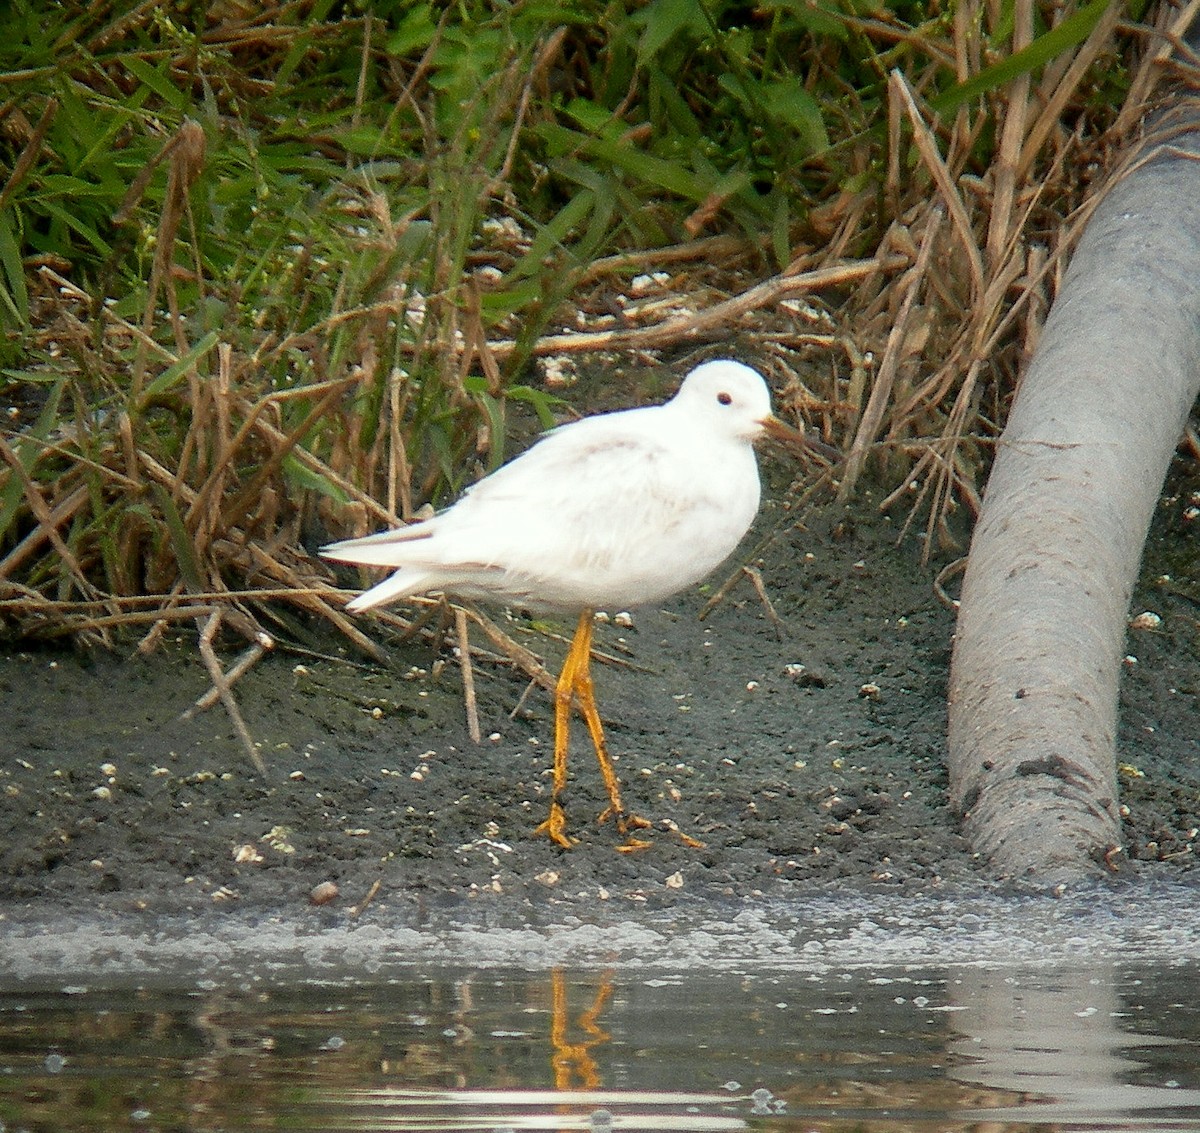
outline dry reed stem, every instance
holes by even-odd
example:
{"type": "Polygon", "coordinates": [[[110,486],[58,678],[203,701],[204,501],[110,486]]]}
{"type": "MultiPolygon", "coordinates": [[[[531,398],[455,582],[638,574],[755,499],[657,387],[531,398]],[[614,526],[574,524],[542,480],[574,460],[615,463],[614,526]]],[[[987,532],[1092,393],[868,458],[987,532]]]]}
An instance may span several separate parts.
{"type": "Polygon", "coordinates": [[[1038,155],[1043,149],[1052,131],[1061,125],[1063,112],[1102,50],[1110,41],[1122,8],[1120,0],[1114,0],[1076,54],[1024,140],[1017,170],[1019,178],[1028,178],[1038,155]]]}
{"type": "MultiPolygon", "coordinates": [[[[940,367],[891,410],[892,422],[888,435],[888,440],[897,441],[908,429],[908,423],[925,409],[939,406],[965,371],[969,380],[973,364],[988,357],[999,348],[1004,334],[1051,271],[1061,263],[1073,242],[1070,238],[1060,242],[1053,257],[1040,256],[1040,266],[1033,273],[1027,273],[1027,283],[1015,300],[1004,308],[1005,293],[1022,269],[1016,257],[1021,248],[1024,230],[1049,180],[1060,171],[1068,151],[1064,149],[1057,153],[1050,172],[1036,187],[1018,224],[1011,233],[1009,248],[989,281],[985,301],[974,307],[968,319],[959,319],[960,330],[940,367]]],[[[1040,327],[1031,324],[1026,327],[1025,340],[1036,339],[1040,327]]]]}
{"type": "Polygon", "coordinates": [[[906,78],[897,70],[893,70],[889,80],[889,93],[900,99],[913,131],[914,141],[924,164],[931,175],[949,212],[953,227],[968,261],[972,302],[984,291],[984,274],[982,258],[972,230],[961,194],[955,185],[949,170],[938,149],[935,138],[918,110],[911,88],[906,78]]]}
{"type": "MultiPolygon", "coordinates": [[[[894,73],[892,91],[902,99],[923,164],[929,169],[950,211],[959,244],[968,251],[973,285],[971,302],[957,318],[960,329],[937,371],[891,407],[890,441],[910,431],[919,414],[938,410],[953,387],[959,387],[942,427],[940,441],[926,450],[906,480],[924,480],[905,527],[927,506],[926,555],[956,496],[975,510],[979,494],[958,450],[972,420],[978,420],[976,389],[988,358],[1005,344],[1018,317],[1024,319],[1021,343],[1027,348],[1037,339],[1040,318],[1044,316],[1041,285],[1073,245],[1077,229],[1073,228],[1048,257],[1025,248],[1029,221],[1044,193],[1063,168],[1068,147],[1060,145],[1052,156],[1051,172],[1028,185],[1032,167],[1064,110],[1112,36],[1118,13],[1113,5],[1079,50],[1048,67],[1039,95],[1046,103],[1032,124],[1028,121],[1029,83],[1018,80],[1008,87],[1001,120],[1000,145],[992,167],[992,189],[985,231],[988,271],[982,272],[983,258],[976,252],[965,208],[951,180],[950,163],[939,158],[932,133],[920,121],[910,86],[894,73]],[[1009,296],[1019,278],[1023,284],[1015,299],[1009,296]]],[[[1029,39],[1029,9],[1019,3],[1015,15],[1013,51],[1029,39]]],[[[966,23],[957,23],[960,58],[968,59],[973,39],[966,23]]],[[[939,303],[955,318],[951,299],[934,279],[939,303]]],[[[888,496],[881,507],[891,506],[906,490],[903,486],[888,496]]],[[[852,451],[851,468],[858,474],[852,451]]]]}
{"type": "MultiPolygon", "coordinates": [[[[1004,108],[1000,145],[992,165],[994,180],[991,211],[987,234],[987,263],[994,269],[1001,259],[1003,250],[1009,243],[1009,232],[1012,226],[1012,212],[1029,107],[1030,75],[1027,71],[1016,78],[1010,85],[1004,108]]],[[[1012,51],[1014,55],[1032,42],[1033,24],[1033,0],[1015,0],[1012,51]]]]}
{"type": "MultiPolygon", "coordinates": [[[[271,449],[268,457],[244,488],[229,502],[220,508],[221,518],[227,523],[241,515],[259,495],[268,480],[277,474],[283,461],[298,445],[301,438],[305,436],[318,420],[325,416],[336,395],[355,380],[351,378],[336,382],[322,383],[325,389],[317,391],[312,387],[304,387],[302,391],[285,391],[278,395],[269,395],[259,404],[274,403],[286,399],[288,395],[296,396],[302,392],[307,397],[312,397],[316,391],[322,394],[303,419],[290,433],[284,434],[278,431],[278,439],[271,449]]],[[[246,425],[252,424],[256,418],[252,416],[246,425]]]]}
{"type": "MultiPolygon", "coordinates": [[[[858,283],[874,275],[891,273],[908,265],[907,256],[882,255],[868,259],[834,264],[807,272],[777,275],[727,300],[695,313],[676,317],[656,325],[640,328],[541,336],[532,346],[533,356],[561,353],[659,349],[678,345],[683,342],[700,340],[709,335],[724,333],[749,313],[774,304],[783,299],[824,289],[858,283]]],[[[515,351],[517,344],[511,340],[492,343],[491,351],[502,362],[515,351]]]]}
{"type": "Polygon", "coordinates": [[[95,595],[97,592],[86,576],[76,557],[63,540],[58,531],[59,524],[54,521],[54,510],[47,503],[40,489],[23,465],[19,457],[4,437],[0,435],[0,456],[10,467],[21,484],[24,497],[39,526],[73,576],[82,593],[95,595]]]}
{"type": "Polygon", "coordinates": [[[957,83],[961,84],[967,81],[972,74],[977,73],[980,67],[979,30],[982,20],[981,7],[977,0],[964,0],[954,6],[952,30],[953,40],[953,59],[957,83]]]}
{"type": "Polygon", "coordinates": [[[511,661],[536,683],[549,692],[554,692],[557,683],[555,677],[532,652],[505,633],[488,618],[478,610],[466,608],[466,616],[481,628],[490,641],[511,661]]]}
{"type": "MultiPolygon", "coordinates": [[[[199,616],[206,616],[217,612],[224,607],[213,604],[190,605],[172,609],[161,609],[150,611],[131,611],[102,616],[74,616],[59,611],[50,603],[50,610],[55,616],[55,623],[40,631],[40,636],[49,638],[98,633],[104,630],[130,628],[149,624],[155,625],[178,621],[194,620],[199,616]]],[[[41,608],[32,604],[24,612],[35,611],[41,608]]],[[[18,604],[0,603],[6,607],[16,609],[18,604]]]]}
{"type": "Polygon", "coordinates": [[[1183,38],[1200,14],[1200,0],[1190,0],[1173,16],[1175,10],[1171,4],[1164,3],[1158,9],[1156,26],[1162,37],[1161,41],[1144,59],[1131,85],[1125,102],[1110,131],[1115,137],[1124,137],[1143,116],[1156,87],[1173,55],[1178,51],[1183,38]]]}
{"type": "Polygon", "coordinates": [[[389,379],[389,391],[392,397],[389,425],[390,453],[391,458],[388,463],[389,494],[388,507],[391,512],[402,516],[406,522],[412,520],[416,514],[413,493],[413,468],[408,457],[408,446],[409,436],[401,427],[408,406],[411,400],[411,390],[408,382],[400,380],[406,377],[399,367],[393,367],[389,379]]]}
{"type": "Polygon", "coordinates": [[[718,607],[728,596],[740,581],[748,576],[742,564],[739,564],[737,568],[731,572],[708,599],[697,615],[697,621],[704,621],[712,611],[718,607]]]}
{"type": "MultiPolygon", "coordinates": [[[[967,413],[972,397],[981,363],[977,359],[972,365],[958,392],[953,409],[941,436],[930,449],[934,460],[933,473],[929,478],[933,486],[933,496],[927,521],[922,560],[927,564],[938,530],[944,530],[945,520],[954,498],[953,488],[962,484],[964,479],[960,476],[958,446],[963,438],[967,413]]],[[[942,542],[950,545],[954,541],[947,537],[942,542]]]]}
{"type": "MultiPolygon", "coordinates": [[[[959,83],[964,83],[981,69],[984,26],[984,12],[979,0],[962,0],[955,5],[953,29],[956,78],[959,83]]],[[[958,108],[949,134],[951,141],[948,148],[951,152],[970,153],[972,130],[969,106],[963,105],[958,108]]],[[[988,2],[989,26],[996,26],[999,14],[994,3],[988,2]]],[[[986,115],[976,114],[977,122],[982,122],[986,115]]]]}
{"type": "Polygon", "coordinates": [[[140,656],[148,656],[157,649],[166,631],[168,623],[165,619],[166,613],[174,611],[180,603],[185,601],[185,585],[182,578],[178,578],[172,587],[169,594],[161,597],[158,612],[164,616],[153,623],[149,631],[142,637],[137,646],[136,653],[140,656]]]}
{"type": "MultiPolygon", "coordinates": [[[[274,641],[267,633],[262,633],[223,674],[225,683],[230,688],[248,672],[258,660],[274,647],[274,641]]],[[[180,719],[190,719],[199,712],[205,711],[215,705],[220,696],[220,690],[215,686],[196,700],[194,704],[181,715],[180,719]]]]}
{"type": "Polygon", "coordinates": [[[4,211],[10,197],[23,182],[40,155],[46,135],[56,116],[59,108],[58,98],[48,99],[39,119],[13,165],[11,172],[0,189],[0,214],[4,211]]]}
{"type": "Polygon", "coordinates": [[[585,267],[578,278],[581,285],[591,283],[610,275],[616,275],[693,262],[698,260],[710,263],[728,262],[755,249],[743,236],[714,235],[656,249],[620,253],[598,259],[585,267]]]}
{"type": "Polygon", "coordinates": [[[861,473],[870,446],[878,436],[886,410],[891,402],[894,384],[915,301],[927,274],[932,251],[939,233],[944,212],[941,206],[935,205],[930,210],[915,266],[902,278],[903,297],[899,310],[890,330],[882,361],[865,408],[859,420],[858,428],[846,459],[842,482],[837,497],[844,501],[850,497],[861,473]]]}
{"type": "Polygon", "coordinates": [[[286,585],[275,591],[236,591],[233,596],[238,600],[252,600],[259,604],[275,597],[286,597],[295,605],[327,621],[357,648],[379,663],[386,663],[386,653],[349,618],[334,603],[346,601],[340,592],[325,584],[307,586],[294,572],[253,541],[245,545],[254,561],[254,567],[286,585]]]}
{"type": "Polygon", "coordinates": [[[522,134],[522,128],[527,116],[532,91],[539,82],[543,82],[554,61],[561,53],[568,29],[563,25],[553,31],[537,53],[537,57],[528,68],[528,73],[522,85],[513,117],[509,141],[501,168],[486,189],[486,194],[503,193],[511,176],[522,134]]]}
{"type": "MultiPolygon", "coordinates": [[[[292,450],[294,458],[309,471],[323,477],[354,501],[362,506],[378,523],[391,527],[402,526],[404,521],[388,508],[382,505],[370,495],[301,445],[292,450]]],[[[283,444],[286,439],[285,433],[270,422],[257,416],[253,427],[272,445],[283,444]]],[[[359,377],[353,377],[334,383],[340,387],[358,383],[359,377]]],[[[258,406],[277,399],[273,393],[262,400],[258,406]]],[[[299,395],[302,391],[282,391],[294,396],[299,395]]]]}
{"type": "Polygon", "coordinates": [[[11,552],[0,562],[0,580],[6,579],[42,547],[61,526],[73,518],[90,498],[89,489],[85,486],[79,486],[65,498],[56,503],[44,521],[40,519],[37,526],[15,546],[11,552]]]}
{"type": "MultiPolygon", "coordinates": [[[[159,292],[165,287],[167,293],[172,325],[180,353],[186,352],[186,341],[179,316],[177,298],[170,269],[178,232],[187,204],[188,192],[202,170],[206,144],[203,129],[195,121],[185,120],[151,165],[164,159],[168,161],[168,185],[160,218],[142,322],[142,330],[147,340],[154,325],[159,292]]],[[[131,378],[131,403],[137,410],[141,408],[147,358],[144,346],[140,346],[135,356],[131,378]]]]}
{"type": "Polygon", "coordinates": [[[463,681],[463,691],[468,733],[473,743],[479,744],[482,738],[475,690],[474,673],[470,654],[471,650],[469,638],[467,614],[463,608],[455,606],[455,623],[458,642],[458,652],[463,681]]]}
{"type": "Polygon", "coordinates": [[[206,618],[196,618],[197,625],[200,630],[199,651],[210,676],[244,750],[259,773],[265,776],[267,771],[265,763],[252,738],[243,718],[226,676],[216,655],[212,642],[219,628],[223,615],[223,610],[219,608],[206,618]]]}
{"type": "Polygon", "coordinates": [[[767,617],[774,629],[777,640],[783,640],[785,633],[785,627],[768,595],[761,572],[757,567],[743,563],[740,570],[750,581],[763,607],[767,617]]]}

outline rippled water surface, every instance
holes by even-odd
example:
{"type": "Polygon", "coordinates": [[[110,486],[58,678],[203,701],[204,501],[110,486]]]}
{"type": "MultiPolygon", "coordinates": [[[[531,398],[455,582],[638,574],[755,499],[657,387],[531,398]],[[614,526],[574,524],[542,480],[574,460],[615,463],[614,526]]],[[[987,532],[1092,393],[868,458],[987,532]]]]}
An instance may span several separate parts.
{"type": "Polygon", "coordinates": [[[1200,1129],[1200,966],[1090,962],[832,969],[666,972],[631,968],[524,971],[440,967],[367,982],[350,974],[317,982],[209,975],[197,981],[120,978],[103,987],[32,980],[0,992],[0,1126],[4,1131],[131,1129],[467,1130],[538,1129],[839,1130],[1200,1129]]]}

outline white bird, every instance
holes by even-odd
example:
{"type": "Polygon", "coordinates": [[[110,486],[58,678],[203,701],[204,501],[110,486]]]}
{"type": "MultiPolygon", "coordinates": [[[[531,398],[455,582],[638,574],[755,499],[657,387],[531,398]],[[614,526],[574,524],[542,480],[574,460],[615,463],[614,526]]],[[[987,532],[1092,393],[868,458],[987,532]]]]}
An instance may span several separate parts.
{"type": "Polygon", "coordinates": [[[769,390],[760,373],[734,360],[705,362],[689,373],[674,398],[662,405],[599,414],[554,429],[523,454],[468,489],[454,505],[426,521],[321,548],[321,555],[338,561],[394,568],[394,574],[349,602],[347,609],[360,612],[409,595],[431,592],[579,614],[575,634],[556,685],[554,783],[549,818],[537,828],[563,847],[572,845],[560,796],[566,785],[569,718],[575,696],[588,727],[611,802],[598,821],[612,818],[630,845],[642,845],[629,832],[650,823],[625,811],[595,701],[589,666],[595,609],[621,609],[654,603],[701,580],[732,553],[757,514],[761,489],[753,442],[767,434],[798,444],[815,445],[772,415],[769,390]]]}

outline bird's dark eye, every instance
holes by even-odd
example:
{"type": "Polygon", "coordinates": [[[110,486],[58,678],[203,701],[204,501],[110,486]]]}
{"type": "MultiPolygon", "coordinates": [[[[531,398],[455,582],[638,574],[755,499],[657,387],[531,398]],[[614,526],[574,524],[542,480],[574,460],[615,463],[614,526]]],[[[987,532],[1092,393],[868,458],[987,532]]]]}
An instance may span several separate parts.
{"type": "Polygon", "coordinates": [[[733,399],[731,395],[727,392],[723,391],[717,394],[717,399],[720,404],[724,406],[727,406],[731,404],[733,399]]]}

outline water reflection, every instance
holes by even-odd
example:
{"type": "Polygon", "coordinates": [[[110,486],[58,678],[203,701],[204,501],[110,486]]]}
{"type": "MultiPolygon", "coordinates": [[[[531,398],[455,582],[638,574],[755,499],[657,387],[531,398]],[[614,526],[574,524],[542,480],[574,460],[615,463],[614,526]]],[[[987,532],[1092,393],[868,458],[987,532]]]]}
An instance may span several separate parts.
{"type": "Polygon", "coordinates": [[[932,972],[890,969],[831,973],[757,971],[745,974],[620,972],[439,972],[375,983],[139,987],[0,991],[0,1130],[114,1129],[496,1129],[887,1130],[1200,1128],[1200,974],[1194,966],[1126,971],[1083,964],[1076,968],[962,968],[932,972]]]}
{"type": "MultiPolygon", "coordinates": [[[[1196,997],[1175,1003],[1170,1016],[1173,1025],[1186,1020],[1189,1024],[1177,1035],[1141,1033],[1148,1005],[1144,997],[1155,983],[1170,986],[1170,974],[1160,972],[1150,986],[1136,976],[1118,984],[1111,969],[1085,964],[1073,969],[1035,974],[967,969],[947,986],[952,1001],[970,1010],[970,1030],[951,1044],[950,1050],[963,1058],[954,1071],[955,1077],[1010,1091],[1027,1103],[1035,1103],[1041,1120],[1102,1120],[1112,1114],[1197,1113],[1198,1106],[1196,997]]],[[[1179,972],[1182,987],[1195,986],[1195,972],[1179,972]]]]}
{"type": "Polygon", "coordinates": [[[587,1037],[577,1042],[570,1042],[571,1022],[568,1005],[568,984],[564,972],[559,968],[551,971],[552,1004],[551,1039],[554,1052],[552,1058],[555,1085],[558,1090],[565,1091],[576,1089],[595,1090],[601,1085],[601,1077],[596,1063],[590,1052],[592,1048],[611,1040],[611,1036],[597,1025],[597,1020],[613,994],[611,972],[602,976],[591,1005],[578,1017],[577,1026],[587,1037]]]}

